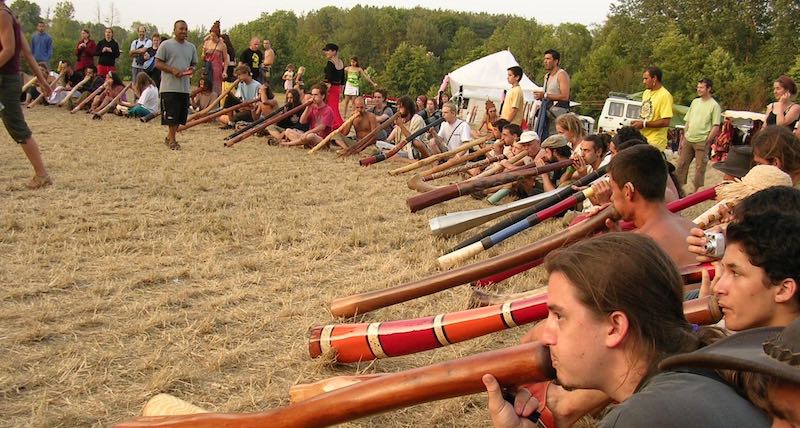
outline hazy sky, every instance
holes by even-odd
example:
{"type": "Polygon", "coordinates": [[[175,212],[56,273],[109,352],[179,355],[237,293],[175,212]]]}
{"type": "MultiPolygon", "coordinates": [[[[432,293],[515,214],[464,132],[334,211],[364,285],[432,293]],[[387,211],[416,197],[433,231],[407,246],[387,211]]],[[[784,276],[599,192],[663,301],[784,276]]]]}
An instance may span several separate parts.
{"type": "MultiPolygon", "coordinates": [[[[103,21],[108,17],[111,3],[115,6],[119,14],[116,24],[126,28],[135,20],[154,23],[162,31],[171,31],[172,23],[177,19],[186,19],[191,29],[203,25],[208,29],[216,18],[221,20],[222,29],[225,30],[238,23],[250,21],[264,12],[270,13],[278,9],[290,9],[300,14],[329,5],[346,8],[359,4],[380,6],[413,7],[420,5],[426,8],[452,9],[455,4],[460,11],[514,14],[535,19],[541,23],[556,24],[564,22],[574,22],[586,24],[602,24],[608,12],[612,0],[562,0],[557,2],[533,0],[485,0],[481,1],[467,0],[451,0],[404,1],[374,0],[370,2],[351,0],[334,2],[317,0],[270,2],[251,0],[218,1],[200,0],[196,1],[176,0],[71,0],[76,10],[76,19],[80,21],[97,21],[98,7],[103,21]],[[223,10],[219,5],[224,5],[227,10],[223,10]]],[[[32,0],[41,6],[43,13],[49,7],[53,7],[59,0],[32,0]]]]}

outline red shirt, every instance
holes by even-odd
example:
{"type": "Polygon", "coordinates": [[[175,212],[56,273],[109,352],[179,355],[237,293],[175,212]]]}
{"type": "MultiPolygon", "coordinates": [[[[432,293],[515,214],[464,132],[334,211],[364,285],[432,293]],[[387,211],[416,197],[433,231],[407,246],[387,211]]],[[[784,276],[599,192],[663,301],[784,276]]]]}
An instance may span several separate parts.
{"type": "Polygon", "coordinates": [[[330,106],[323,104],[320,108],[312,104],[309,108],[309,111],[307,115],[309,130],[316,128],[317,126],[324,125],[324,129],[316,134],[324,139],[332,130],[334,119],[334,113],[330,106]]]}
{"type": "Polygon", "coordinates": [[[75,52],[78,59],[74,68],[75,71],[79,71],[90,65],[94,65],[94,55],[96,47],[96,42],[90,39],[86,42],[86,46],[83,48],[79,47],[84,40],[80,40],[76,46],[75,52]]]}

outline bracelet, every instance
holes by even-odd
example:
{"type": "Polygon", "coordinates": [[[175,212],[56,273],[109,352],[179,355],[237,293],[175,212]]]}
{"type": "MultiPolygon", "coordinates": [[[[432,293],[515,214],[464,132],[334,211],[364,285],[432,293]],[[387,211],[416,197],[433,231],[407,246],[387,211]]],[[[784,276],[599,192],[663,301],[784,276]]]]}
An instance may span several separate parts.
{"type": "Polygon", "coordinates": [[[643,120],[643,128],[647,128],[647,121],[645,120],[643,120]]]}

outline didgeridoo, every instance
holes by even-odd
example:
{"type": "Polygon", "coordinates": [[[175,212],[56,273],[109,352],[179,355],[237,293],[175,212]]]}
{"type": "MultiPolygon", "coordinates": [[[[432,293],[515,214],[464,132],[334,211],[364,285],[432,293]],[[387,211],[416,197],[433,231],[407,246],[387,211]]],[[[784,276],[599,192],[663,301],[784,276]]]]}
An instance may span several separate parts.
{"type": "MultiPolygon", "coordinates": [[[[37,105],[44,100],[45,96],[44,93],[40,93],[40,95],[30,103],[27,106],[27,108],[31,108],[37,105]]],[[[65,72],[63,71],[62,71],[53,82],[49,85],[51,90],[55,89],[58,85],[59,80],[64,76],[65,72]]]]}
{"type": "Polygon", "coordinates": [[[368,166],[372,164],[381,162],[393,156],[405,147],[409,143],[425,133],[430,129],[441,124],[444,119],[442,118],[437,118],[432,122],[407,136],[399,143],[395,145],[396,146],[386,153],[380,153],[376,155],[367,157],[360,160],[359,163],[362,166],[368,166]]]}
{"type": "Polygon", "coordinates": [[[382,131],[388,129],[400,115],[399,111],[380,124],[357,142],[354,146],[350,147],[342,152],[339,156],[347,156],[359,153],[375,142],[377,139],[377,134],[382,131]]]}
{"type": "Polygon", "coordinates": [[[345,128],[351,126],[354,121],[361,114],[358,112],[354,112],[341,126],[331,132],[324,138],[315,146],[306,153],[311,154],[316,152],[327,145],[331,140],[345,128]]]}
{"type": "Polygon", "coordinates": [[[313,101],[309,100],[279,115],[267,120],[255,127],[231,139],[223,144],[227,147],[231,147],[241,141],[265,129],[272,124],[279,122],[304,109],[311,105],[313,101]]]}
{"type": "Polygon", "coordinates": [[[113,108],[115,108],[117,104],[124,94],[131,88],[132,84],[129,83],[113,98],[99,111],[92,116],[96,118],[100,118],[113,108]]]}
{"type": "Polygon", "coordinates": [[[82,101],[73,108],[69,113],[75,113],[81,110],[85,105],[93,100],[97,96],[105,89],[105,85],[101,85],[82,101]]]}
{"type": "Polygon", "coordinates": [[[581,239],[597,230],[605,227],[605,220],[615,215],[612,207],[607,207],[596,215],[577,225],[528,245],[480,262],[433,275],[413,282],[384,289],[367,292],[333,300],[331,304],[331,313],[336,316],[349,317],[431,294],[514,268],[527,262],[541,258],[551,251],[581,239]]]}
{"type": "Polygon", "coordinates": [[[187,123],[188,123],[206,115],[211,110],[219,105],[220,101],[236,88],[241,81],[241,79],[236,79],[228,88],[221,93],[218,97],[202,110],[193,114],[189,115],[187,118],[187,123]]]}
{"type": "Polygon", "coordinates": [[[454,157],[443,163],[420,173],[423,176],[429,176],[435,173],[446,170],[459,165],[469,162],[487,154],[493,150],[492,146],[487,146],[462,156],[454,157]]]}
{"type": "Polygon", "coordinates": [[[91,76],[86,76],[72,88],[62,100],[56,104],[59,107],[63,106],[72,96],[72,95],[90,80],[91,80],[91,76]]]}
{"type": "MultiPolygon", "coordinates": [[[[505,168],[501,163],[496,163],[486,168],[480,173],[474,177],[470,178],[470,180],[474,180],[489,176],[503,172],[505,168]]],[[[523,152],[515,155],[508,159],[508,162],[514,165],[519,164],[526,155],[527,157],[527,153],[523,152]]]]}
{"type": "Polygon", "coordinates": [[[160,111],[155,113],[150,113],[145,116],[139,118],[140,121],[144,123],[150,122],[152,120],[160,116],[161,112],[160,111]]]}
{"type": "Polygon", "coordinates": [[[571,196],[516,223],[481,240],[472,244],[450,253],[440,256],[437,260],[440,267],[447,269],[463,261],[495,246],[509,238],[521,232],[539,224],[574,207],[593,195],[593,191],[591,186],[581,191],[575,193],[571,196]]]}
{"type": "Polygon", "coordinates": [[[554,378],[555,373],[552,367],[548,348],[537,341],[499,350],[481,353],[428,366],[381,376],[313,397],[295,404],[259,413],[235,414],[210,413],[176,416],[141,417],[116,425],[117,428],[169,427],[201,428],[222,427],[252,428],[259,427],[281,428],[296,427],[320,427],[329,426],[364,417],[432,401],[478,393],[486,390],[482,380],[484,374],[492,374],[503,387],[514,387],[528,383],[541,382],[554,378]]]}
{"type": "Polygon", "coordinates": [[[245,101],[239,104],[226,108],[222,109],[210,114],[205,115],[199,118],[178,127],[177,131],[180,132],[193,127],[200,124],[208,122],[216,118],[234,111],[251,105],[259,101],[259,98],[253,98],[253,99],[245,101]]]}
{"type": "Polygon", "coordinates": [[[389,171],[390,175],[395,175],[414,170],[439,161],[443,159],[447,159],[480,144],[483,144],[489,137],[482,137],[477,139],[466,142],[456,148],[443,153],[435,154],[408,165],[389,171]]]}
{"type": "Polygon", "coordinates": [[[573,161],[571,159],[549,164],[541,167],[533,166],[528,166],[512,171],[480,179],[457,183],[428,192],[408,198],[406,202],[409,207],[411,212],[416,212],[420,210],[437,204],[446,201],[478,191],[509,183],[515,182],[524,178],[535,176],[571,165],[573,161]]]}
{"type": "Polygon", "coordinates": [[[21,93],[24,93],[37,82],[38,78],[35,76],[34,76],[26,83],[22,86],[21,91],[21,93]]]}
{"type": "MultiPolygon", "coordinates": [[[[420,193],[425,193],[446,188],[448,185],[437,186],[424,181],[421,174],[416,174],[407,181],[407,185],[409,189],[415,190],[420,193]]],[[[458,157],[455,156],[440,166],[446,166],[448,167],[462,163],[459,159],[466,161],[476,158],[485,153],[491,152],[491,147],[485,147],[473,153],[458,157]]],[[[498,172],[502,172],[505,168],[499,164],[494,164],[487,168],[477,176],[468,178],[460,182],[464,183],[488,176],[498,172]],[[487,171],[493,171],[489,174],[486,174],[487,171]]],[[[526,153],[521,153],[509,159],[510,163],[515,164],[525,157],[526,153]]],[[[422,172],[422,175],[432,171],[437,171],[436,167],[422,172]]],[[[524,166],[520,169],[525,169],[535,167],[532,163],[531,165],[524,166]]]]}
{"type": "Polygon", "coordinates": [[[265,116],[261,117],[254,121],[248,124],[242,128],[237,130],[223,139],[226,141],[244,133],[270,119],[273,117],[286,111],[288,105],[284,104],[285,105],[275,109],[269,113],[265,116]]]}
{"type": "Polygon", "coordinates": [[[387,375],[384,373],[378,373],[376,374],[371,374],[348,376],[337,376],[332,378],[324,379],[314,383],[293,385],[289,390],[290,402],[295,403],[311,398],[318,395],[323,394],[361,382],[387,375]]]}
{"type": "Polygon", "coordinates": [[[528,208],[474,235],[462,241],[448,251],[450,253],[477,242],[484,238],[489,236],[515,224],[543,210],[552,206],[576,193],[572,187],[581,187],[589,185],[596,180],[605,174],[608,168],[606,164],[575,182],[574,185],[558,189],[556,193],[528,208]]]}
{"type": "Polygon", "coordinates": [[[422,181],[431,181],[448,176],[466,171],[475,168],[482,168],[492,163],[506,159],[505,155],[502,154],[497,156],[489,156],[482,160],[465,164],[451,168],[450,169],[422,176],[422,181]]]}
{"type": "MultiPolygon", "coordinates": [[[[336,352],[336,362],[349,363],[407,355],[434,349],[547,318],[549,312],[547,306],[548,294],[542,293],[537,295],[495,305],[415,319],[384,322],[344,324],[332,324],[312,328],[309,333],[309,354],[313,359],[332,349],[336,352]]],[[[684,314],[691,323],[704,325],[716,323],[721,319],[721,312],[713,295],[702,298],[684,302],[684,314]]]]}

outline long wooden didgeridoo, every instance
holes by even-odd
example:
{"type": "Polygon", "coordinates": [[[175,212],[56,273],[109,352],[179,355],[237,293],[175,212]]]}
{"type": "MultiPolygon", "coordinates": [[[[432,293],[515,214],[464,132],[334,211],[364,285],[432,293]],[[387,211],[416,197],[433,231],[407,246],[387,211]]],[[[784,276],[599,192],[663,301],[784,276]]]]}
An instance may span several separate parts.
{"type": "Polygon", "coordinates": [[[329,426],[360,418],[427,402],[482,392],[486,390],[481,380],[484,374],[492,374],[503,387],[514,387],[528,383],[541,382],[554,378],[555,374],[551,364],[548,348],[537,341],[499,350],[481,353],[428,366],[377,377],[287,406],[263,412],[242,414],[223,414],[213,413],[177,416],[141,417],[116,425],[117,428],[170,427],[202,428],[221,427],[253,428],[258,427],[280,428],[297,427],[318,427],[329,426]]]}
{"type": "MultiPolygon", "coordinates": [[[[43,101],[45,97],[44,93],[40,93],[40,95],[30,103],[27,106],[27,108],[31,108],[37,105],[43,101]]],[[[51,89],[52,90],[56,88],[58,84],[58,81],[64,76],[64,72],[62,71],[53,82],[49,85],[51,89]]]]}
{"type": "Polygon", "coordinates": [[[85,105],[93,100],[97,96],[105,89],[105,85],[101,85],[82,101],[75,106],[69,113],[75,113],[81,110],[85,105]]]}
{"type": "Polygon", "coordinates": [[[455,251],[441,256],[437,260],[441,268],[447,269],[494,246],[519,233],[541,223],[574,207],[593,195],[593,191],[591,186],[581,191],[575,193],[571,196],[520,221],[479,241],[455,251]]]}
{"type": "Polygon", "coordinates": [[[255,99],[248,100],[234,106],[228,107],[206,115],[178,127],[177,131],[180,132],[193,127],[200,124],[208,122],[216,118],[234,111],[251,105],[259,101],[259,98],[253,98],[255,99]]]}
{"type": "Polygon", "coordinates": [[[551,191],[542,193],[499,206],[451,213],[441,216],[435,217],[429,220],[429,225],[432,233],[436,236],[452,236],[483,224],[493,219],[512,212],[521,210],[529,207],[559,192],[559,188],[551,191]]]}
{"type": "Polygon", "coordinates": [[[581,187],[589,185],[594,181],[605,174],[607,170],[607,164],[576,181],[573,185],[559,189],[557,193],[525,210],[518,213],[462,241],[448,251],[448,253],[458,250],[504,229],[540,211],[550,207],[576,193],[573,187],[581,187]]]}
{"type": "Polygon", "coordinates": [[[411,212],[416,212],[420,210],[437,204],[446,201],[478,191],[509,183],[515,182],[524,178],[538,175],[571,165],[573,161],[570,159],[558,162],[539,167],[535,166],[525,167],[512,171],[480,179],[453,184],[430,192],[408,198],[406,202],[409,207],[411,212]]]}
{"type": "Polygon", "coordinates": [[[482,168],[492,163],[506,159],[505,155],[502,154],[497,156],[489,156],[482,160],[474,162],[470,162],[466,164],[458,166],[442,171],[422,176],[422,181],[431,181],[448,176],[466,171],[475,168],[482,168]]]}
{"type": "Polygon", "coordinates": [[[306,153],[312,154],[318,151],[329,144],[332,139],[346,127],[350,127],[355,119],[359,117],[359,112],[354,112],[341,126],[331,132],[315,146],[306,153]]]}
{"type": "Polygon", "coordinates": [[[437,118],[437,119],[405,137],[401,142],[395,145],[391,150],[386,153],[381,153],[361,159],[358,163],[362,166],[368,166],[372,164],[381,162],[392,157],[405,147],[409,143],[425,133],[430,129],[440,124],[445,120],[442,118],[437,118]]]}
{"type": "Polygon", "coordinates": [[[294,385],[289,389],[290,403],[296,403],[311,398],[318,395],[327,393],[361,382],[387,375],[384,373],[377,373],[375,374],[370,374],[350,376],[337,376],[332,378],[324,379],[320,381],[308,384],[300,384],[294,385]]]}
{"type": "Polygon", "coordinates": [[[195,120],[200,118],[204,116],[214,108],[219,105],[220,101],[236,88],[241,81],[241,79],[236,79],[228,88],[221,93],[218,97],[202,110],[193,114],[189,115],[187,118],[187,123],[195,120]]]}
{"type": "Polygon", "coordinates": [[[443,159],[447,159],[460,153],[470,149],[475,146],[482,144],[487,141],[488,137],[483,137],[466,142],[454,149],[427,157],[416,162],[390,171],[390,175],[395,175],[411,171],[439,161],[443,159]]]}
{"type": "Polygon", "coordinates": [[[100,118],[107,113],[113,108],[115,108],[117,104],[123,95],[131,88],[132,84],[129,83],[104,107],[99,111],[92,116],[96,118],[100,118]]]}
{"type": "Polygon", "coordinates": [[[147,115],[139,118],[140,121],[144,123],[150,122],[152,120],[162,115],[160,111],[155,113],[150,113],[147,115]]]}
{"type": "Polygon", "coordinates": [[[297,106],[270,119],[265,121],[257,126],[231,139],[224,143],[225,146],[230,147],[247,138],[265,129],[269,126],[273,124],[281,121],[302,110],[311,105],[313,101],[308,101],[297,106]]]}
{"type": "Polygon", "coordinates": [[[474,160],[485,155],[493,150],[491,146],[480,148],[474,152],[466,154],[463,156],[454,157],[443,163],[420,173],[423,177],[431,175],[474,160]]]}
{"type": "MultiPolygon", "coordinates": [[[[413,354],[464,341],[547,318],[549,312],[547,306],[548,295],[544,293],[496,305],[416,319],[384,322],[348,324],[335,324],[311,328],[309,335],[309,354],[314,359],[333,348],[336,352],[336,361],[342,363],[358,362],[413,354]]],[[[722,317],[714,296],[684,302],[684,313],[690,322],[696,324],[710,324],[718,322],[722,317]]]]}
{"type": "Polygon", "coordinates": [[[382,131],[388,129],[400,115],[399,111],[380,124],[357,142],[355,145],[342,152],[339,156],[342,157],[360,153],[377,140],[377,134],[382,131]]]}
{"type": "MultiPolygon", "coordinates": [[[[481,178],[486,177],[503,172],[505,168],[501,163],[496,163],[484,169],[481,173],[470,179],[471,180],[476,180],[481,178]]],[[[522,152],[515,155],[508,159],[508,162],[514,165],[516,165],[522,161],[528,153],[522,152]]]]}
{"type": "Polygon", "coordinates": [[[38,78],[35,76],[28,81],[28,82],[23,85],[21,89],[21,93],[24,93],[37,82],[38,78]]]}
{"type": "Polygon", "coordinates": [[[431,294],[514,268],[527,262],[541,258],[551,251],[581,239],[597,230],[605,227],[605,220],[615,215],[612,207],[607,207],[596,215],[577,225],[528,245],[483,261],[433,275],[413,282],[384,289],[367,292],[333,300],[331,304],[331,313],[336,316],[349,317],[431,294]]]}
{"type": "Polygon", "coordinates": [[[61,101],[56,104],[59,107],[63,106],[72,96],[72,95],[90,80],[91,80],[91,76],[87,76],[75,85],[67,94],[61,101]]]}
{"type": "MultiPolygon", "coordinates": [[[[407,185],[409,189],[415,190],[420,193],[426,193],[447,188],[447,185],[438,186],[422,180],[422,175],[416,174],[408,180],[407,185]]],[[[501,172],[505,169],[503,166],[495,164],[488,168],[478,176],[468,178],[459,182],[462,184],[475,181],[479,178],[485,178],[484,173],[494,167],[498,167],[497,169],[493,169],[492,175],[496,172],[501,172]]],[[[517,171],[537,167],[533,164],[521,166],[517,171]]],[[[509,160],[521,160],[525,155],[524,153],[520,153],[509,160]]],[[[472,154],[463,156],[464,157],[472,157],[472,154]]]]}
{"type": "Polygon", "coordinates": [[[226,141],[232,139],[260,125],[264,122],[286,111],[287,106],[286,104],[274,110],[265,116],[259,118],[243,127],[243,128],[237,130],[223,139],[226,141]]]}

